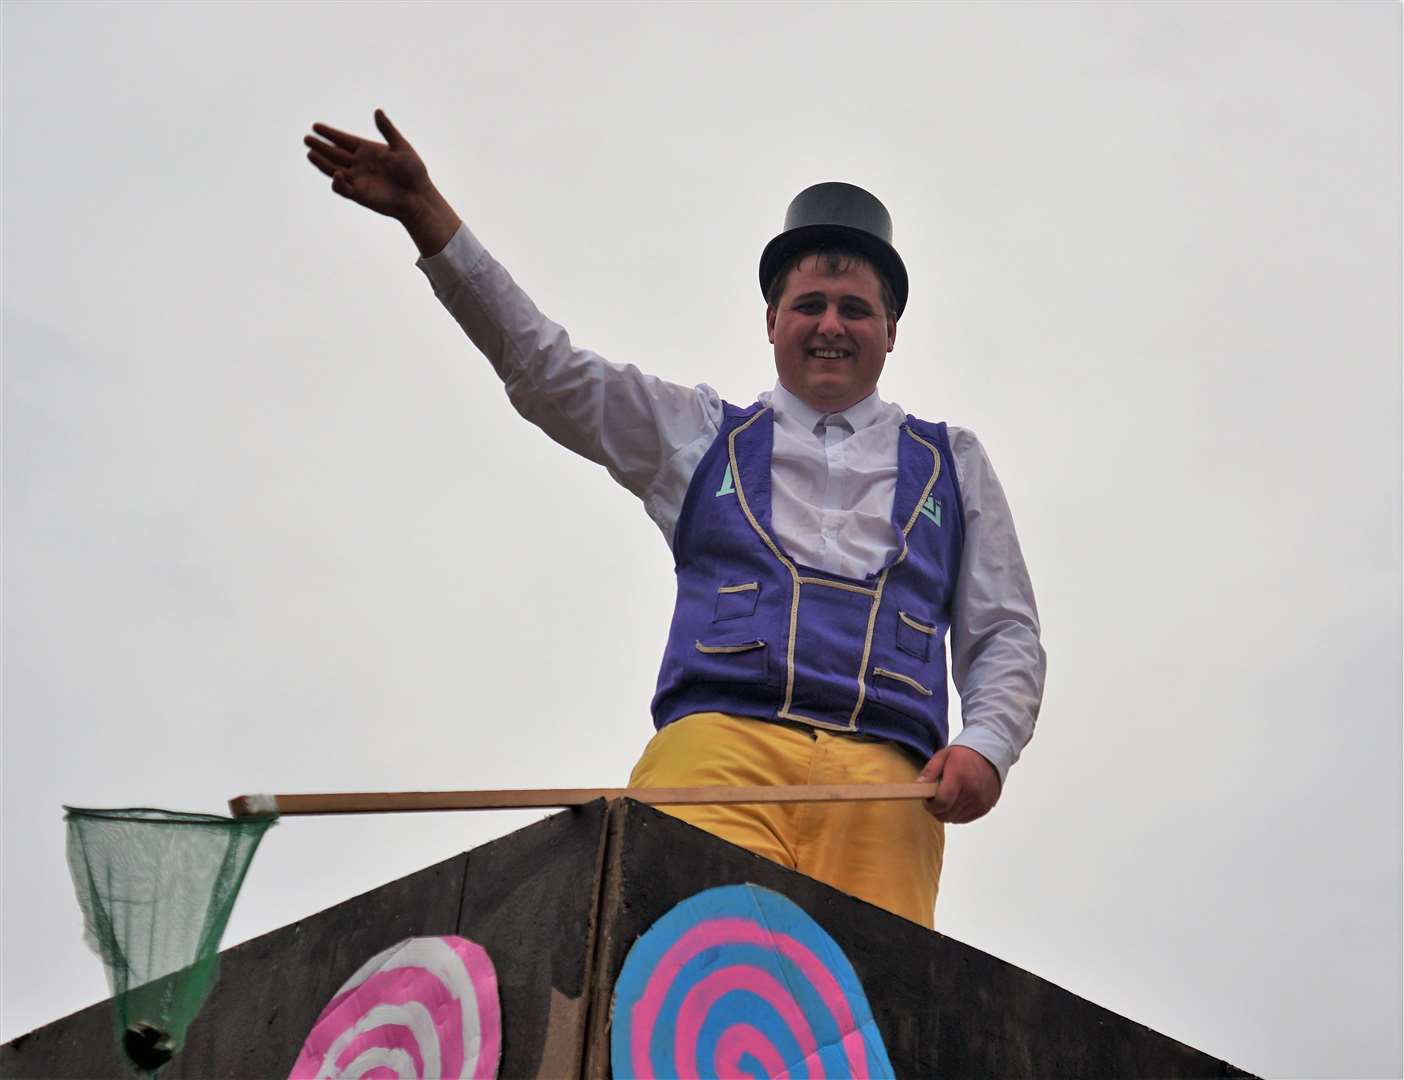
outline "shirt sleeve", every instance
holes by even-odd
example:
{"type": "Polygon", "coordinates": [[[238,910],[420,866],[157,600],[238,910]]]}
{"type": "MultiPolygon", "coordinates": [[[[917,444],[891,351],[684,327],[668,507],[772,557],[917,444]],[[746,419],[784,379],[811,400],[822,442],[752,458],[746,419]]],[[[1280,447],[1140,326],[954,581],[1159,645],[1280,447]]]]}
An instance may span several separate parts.
{"type": "Polygon", "coordinates": [[[956,583],[951,626],[952,677],[961,700],[963,730],[951,742],[977,751],[994,765],[1002,782],[1033,734],[1043,694],[1046,660],[1034,595],[1006,497],[985,451],[973,433],[953,426],[950,430],[953,455],[964,508],[965,534],[961,566],[956,583]]]}
{"type": "Polygon", "coordinates": [[[616,481],[640,498],[670,544],[692,472],[718,431],[723,408],[718,394],[709,386],[684,387],[641,372],[637,367],[609,362],[590,350],[575,347],[565,329],[545,316],[464,224],[439,254],[417,261],[438,298],[493,366],[515,410],[562,446],[606,468],[616,481]]]}

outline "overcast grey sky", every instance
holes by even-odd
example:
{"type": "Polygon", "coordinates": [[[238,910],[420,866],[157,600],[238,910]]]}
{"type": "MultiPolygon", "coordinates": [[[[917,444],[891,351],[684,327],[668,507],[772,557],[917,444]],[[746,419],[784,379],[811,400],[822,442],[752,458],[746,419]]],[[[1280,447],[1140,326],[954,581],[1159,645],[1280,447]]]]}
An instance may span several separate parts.
{"type": "MultiPolygon", "coordinates": [[[[1007,488],[1040,602],[1051,666],[1040,728],[991,817],[951,831],[937,927],[1125,1015],[1266,1076],[1401,1075],[1401,536],[1400,5],[1393,3],[770,5],[8,4],[3,16],[4,682],[0,1037],[7,1039],[106,995],[64,867],[60,802],[219,811],[238,792],[621,784],[651,730],[646,713],[673,596],[665,543],[631,496],[518,420],[484,362],[436,303],[398,226],[334,197],[298,144],[314,119],[370,134],[372,108],[383,105],[425,156],[440,189],[545,310],[604,355],[745,403],[774,380],[754,265],[796,191],[824,178],[863,184],[891,209],[913,290],[881,391],[913,412],[975,429],[1007,488]]],[[[269,834],[248,878],[226,944],[269,930],[534,819],[508,814],[285,821],[269,834]]]]}

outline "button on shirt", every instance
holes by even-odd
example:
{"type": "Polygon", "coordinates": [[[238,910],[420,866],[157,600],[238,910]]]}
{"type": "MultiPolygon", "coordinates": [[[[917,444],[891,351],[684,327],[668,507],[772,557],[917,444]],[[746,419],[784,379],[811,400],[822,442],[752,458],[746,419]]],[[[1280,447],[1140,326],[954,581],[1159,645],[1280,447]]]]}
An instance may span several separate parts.
{"type": "MultiPolygon", "coordinates": [[[[418,262],[441,302],[494,367],[515,409],[561,445],[605,467],[616,481],[638,496],[669,544],[694,470],[718,433],[723,416],[722,400],[710,386],[683,387],[574,346],[565,330],[544,316],[464,225],[441,253],[418,262]]],[[[964,512],[965,542],[951,611],[951,675],[961,699],[962,730],[951,742],[976,750],[993,763],[1002,781],[1032,735],[1040,704],[1046,663],[1033,593],[1002,488],[978,439],[965,428],[948,428],[964,512]]],[[[772,464],[772,524],[778,541],[800,564],[858,579],[878,571],[899,543],[890,519],[897,478],[897,445],[905,412],[876,393],[839,413],[819,413],[778,384],[757,399],[775,412],[772,464]]]]}

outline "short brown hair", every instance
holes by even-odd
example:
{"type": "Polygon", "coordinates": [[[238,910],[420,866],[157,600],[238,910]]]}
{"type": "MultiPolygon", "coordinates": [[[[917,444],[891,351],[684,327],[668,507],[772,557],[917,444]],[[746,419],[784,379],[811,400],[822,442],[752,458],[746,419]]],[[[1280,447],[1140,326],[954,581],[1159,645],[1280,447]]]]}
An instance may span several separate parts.
{"type": "Polygon", "coordinates": [[[812,256],[822,261],[823,269],[827,275],[837,275],[845,272],[856,264],[871,268],[879,283],[883,302],[887,315],[895,317],[896,309],[895,295],[889,282],[872,260],[857,250],[836,245],[807,249],[796,253],[785,260],[772,280],[765,294],[768,306],[777,308],[790,272],[803,260],[812,256]]]}

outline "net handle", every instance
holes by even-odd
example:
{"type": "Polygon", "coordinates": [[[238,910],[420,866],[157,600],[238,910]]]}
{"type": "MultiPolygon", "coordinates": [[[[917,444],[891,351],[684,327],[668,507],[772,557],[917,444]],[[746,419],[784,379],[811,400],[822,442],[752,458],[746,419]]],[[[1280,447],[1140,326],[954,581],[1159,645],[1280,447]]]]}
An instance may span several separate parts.
{"type": "Polygon", "coordinates": [[[682,787],[662,788],[570,788],[254,795],[239,795],[228,802],[234,817],[460,811],[503,809],[552,809],[579,806],[601,799],[629,798],[648,805],[676,805],[914,800],[935,798],[938,788],[936,781],[915,783],[682,787]]]}

